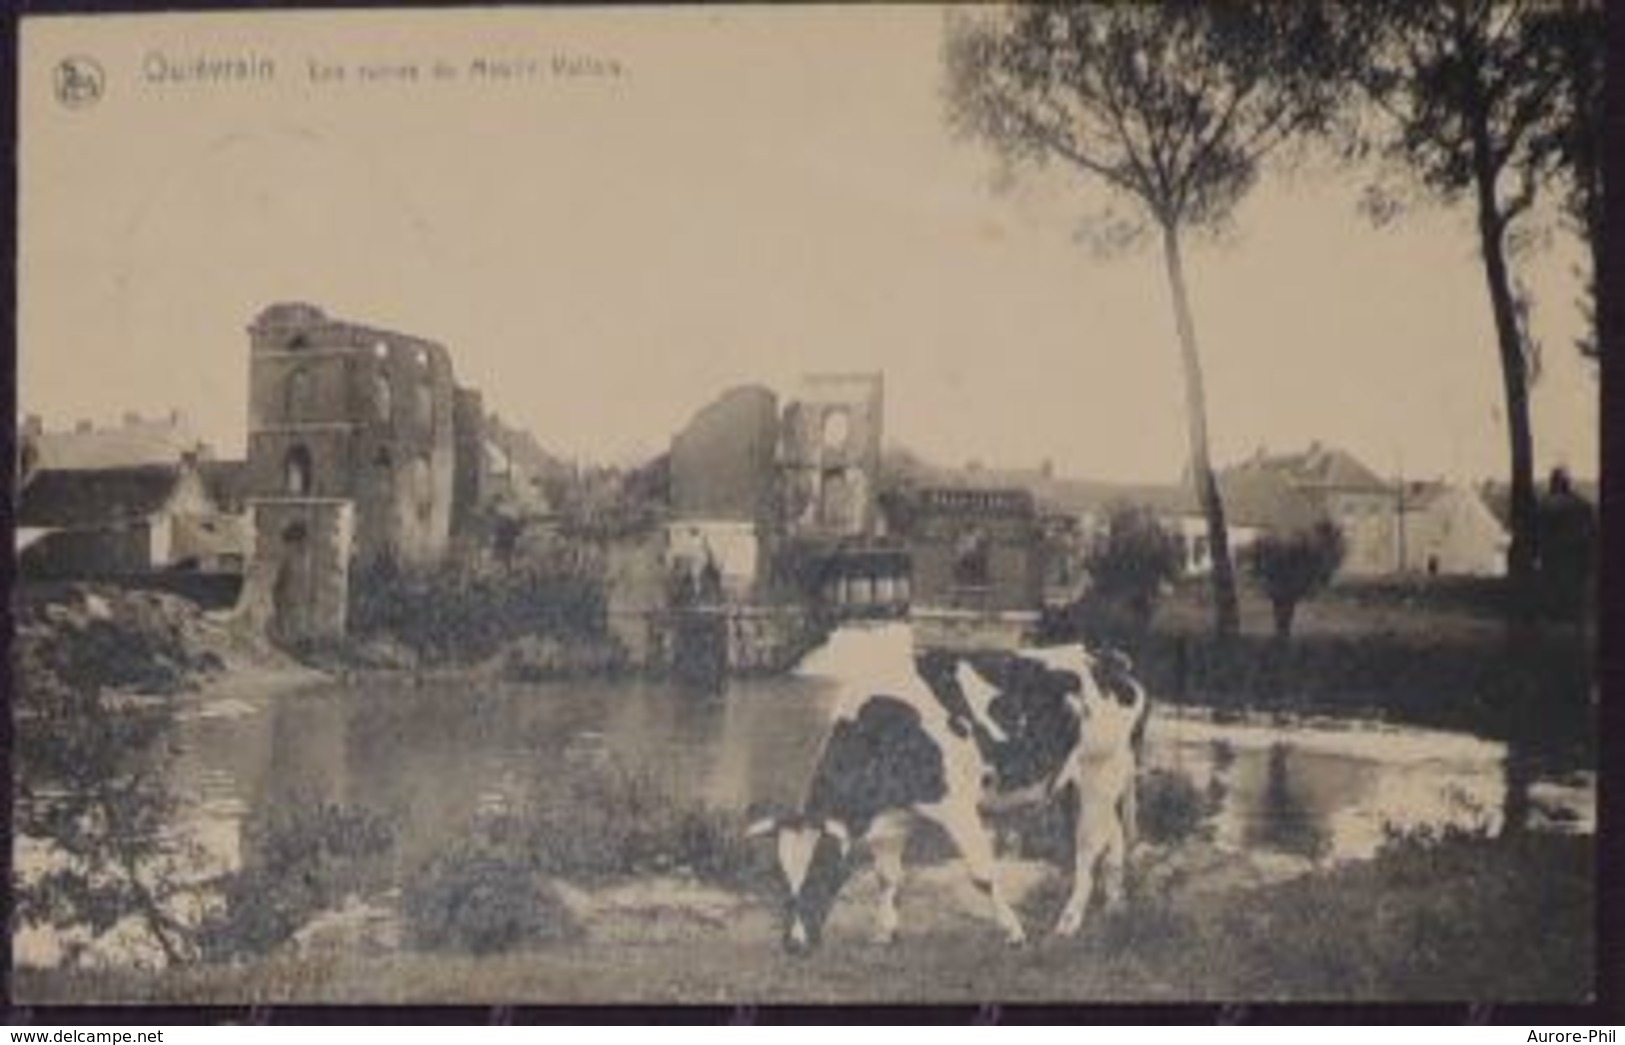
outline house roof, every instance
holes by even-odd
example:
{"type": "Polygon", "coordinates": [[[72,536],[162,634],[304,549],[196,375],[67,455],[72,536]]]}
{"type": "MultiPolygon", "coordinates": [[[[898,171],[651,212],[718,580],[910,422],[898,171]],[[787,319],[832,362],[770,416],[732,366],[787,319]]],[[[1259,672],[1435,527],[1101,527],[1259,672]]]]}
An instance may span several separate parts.
{"type": "MultiPolygon", "coordinates": [[[[983,488],[998,487],[1030,490],[1040,513],[1072,516],[1099,515],[1119,505],[1142,506],[1161,516],[1200,516],[1203,511],[1188,480],[1174,484],[1123,483],[1059,477],[1036,470],[948,469],[927,464],[905,451],[889,453],[887,463],[893,473],[933,487],[983,488]]],[[[1229,524],[1260,529],[1294,530],[1308,528],[1324,516],[1307,494],[1273,469],[1231,468],[1216,476],[1229,524]]]]}
{"type": "MultiPolygon", "coordinates": [[[[1306,495],[1278,474],[1268,471],[1233,470],[1218,474],[1217,481],[1228,525],[1280,531],[1296,531],[1310,528],[1325,516],[1306,495]]],[[[1193,489],[1182,491],[1185,514],[1201,514],[1201,509],[1193,489]]]]}
{"type": "Polygon", "coordinates": [[[211,499],[224,510],[239,510],[245,502],[247,489],[247,469],[245,461],[235,460],[203,461],[198,463],[197,468],[205,489],[211,499]]]}
{"type": "Polygon", "coordinates": [[[38,455],[37,466],[43,469],[107,469],[178,462],[185,454],[208,451],[183,414],[164,418],[131,418],[119,425],[70,431],[44,431],[29,437],[38,455]]]}
{"type": "Polygon", "coordinates": [[[1269,455],[1261,452],[1250,459],[1225,470],[1225,473],[1263,471],[1275,473],[1298,487],[1321,490],[1384,490],[1389,485],[1362,462],[1347,451],[1315,442],[1300,453],[1269,455]]]}
{"type": "Polygon", "coordinates": [[[45,469],[35,473],[18,494],[16,521],[18,527],[45,527],[68,528],[110,524],[145,518],[159,511],[173,494],[181,473],[178,465],[145,465],[136,467],[103,469],[45,469]]]}

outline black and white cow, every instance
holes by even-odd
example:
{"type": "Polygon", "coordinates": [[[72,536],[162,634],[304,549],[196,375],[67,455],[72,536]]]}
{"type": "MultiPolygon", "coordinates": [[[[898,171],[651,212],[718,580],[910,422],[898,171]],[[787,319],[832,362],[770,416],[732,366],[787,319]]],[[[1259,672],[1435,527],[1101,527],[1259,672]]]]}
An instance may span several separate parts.
{"type": "Polygon", "coordinates": [[[800,666],[799,673],[834,678],[841,687],[835,717],[799,814],[758,822],[750,833],[773,836],[787,893],[784,945],[794,953],[816,948],[835,898],[854,867],[855,848],[863,844],[872,855],[881,887],[875,938],[890,943],[898,930],[897,895],[904,879],[903,855],[911,826],[921,819],[938,825],[959,854],[1009,943],[1025,943],[1025,930],[999,888],[993,842],[982,815],[986,809],[1048,798],[1072,788],[1076,796],[1076,866],[1072,893],[1055,928],[1063,936],[1077,932],[1093,890],[1093,868],[1101,863],[1107,903],[1120,901],[1139,736],[1147,711],[1146,695],[1119,657],[1093,657],[1079,644],[959,658],[935,654],[917,658],[907,623],[842,627],[800,666]]]}

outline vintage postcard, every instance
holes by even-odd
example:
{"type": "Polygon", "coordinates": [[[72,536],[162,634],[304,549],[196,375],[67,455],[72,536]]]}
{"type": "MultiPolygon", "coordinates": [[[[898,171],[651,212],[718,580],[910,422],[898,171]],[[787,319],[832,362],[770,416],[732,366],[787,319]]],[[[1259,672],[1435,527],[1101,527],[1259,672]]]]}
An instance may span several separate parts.
{"type": "Polygon", "coordinates": [[[432,9],[29,16],[20,21],[12,997],[28,1003],[873,1003],[1407,1001],[1586,1003],[1595,997],[1597,343],[1593,276],[1600,224],[1601,6],[1441,1],[1375,17],[1361,4],[432,9]]]}

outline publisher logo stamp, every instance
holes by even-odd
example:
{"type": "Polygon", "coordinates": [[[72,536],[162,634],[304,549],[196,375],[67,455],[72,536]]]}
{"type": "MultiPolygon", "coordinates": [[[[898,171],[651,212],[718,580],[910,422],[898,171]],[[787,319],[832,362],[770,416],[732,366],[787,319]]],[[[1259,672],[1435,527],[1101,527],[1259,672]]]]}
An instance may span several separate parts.
{"type": "Polygon", "coordinates": [[[92,58],[81,56],[70,56],[59,62],[54,71],[54,91],[59,102],[66,107],[76,109],[92,106],[101,99],[105,88],[105,74],[100,64],[92,58]]]}

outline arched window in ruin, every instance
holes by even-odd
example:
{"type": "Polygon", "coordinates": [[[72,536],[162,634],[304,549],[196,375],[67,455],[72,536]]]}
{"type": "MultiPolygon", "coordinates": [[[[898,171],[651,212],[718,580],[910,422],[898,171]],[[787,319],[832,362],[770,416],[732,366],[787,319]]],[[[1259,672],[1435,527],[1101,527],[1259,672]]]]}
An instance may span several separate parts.
{"type": "Polygon", "coordinates": [[[410,474],[411,494],[416,511],[422,520],[427,520],[432,513],[434,500],[431,468],[427,456],[420,456],[412,461],[410,474]]]}
{"type": "Polygon", "coordinates": [[[294,521],[287,526],[282,534],[284,543],[288,545],[302,544],[309,534],[306,525],[303,521],[294,521]]]}
{"type": "Polygon", "coordinates": [[[313,463],[309,450],[301,445],[296,445],[287,452],[285,459],[285,489],[288,494],[294,496],[308,496],[312,490],[313,463]]]}
{"type": "Polygon", "coordinates": [[[287,420],[292,421],[305,420],[308,416],[311,404],[311,379],[307,369],[300,367],[295,369],[289,374],[284,391],[284,415],[287,420]]]}
{"type": "Polygon", "coordinates": [[[851,433],[851,419],[848,410],[837,408],[828,411],[823,415],[820,438],[826,452],[838,453],[846,449],[851,433]]]}
{"type": "Polygon", "coordinates": [[[373,399],[374,413],[378,422],[387,424],[392,418],[393,404],[392,386],[388,373],[381,369],[374,375],[373,386],[373,399]]]}
{"type": "Polygon", "coordinates": [[[426,374],[416,388],[415,414],[415,423],[422,431],[432,431],[434,424],[433,386],[429,377],[426,374]]]}

